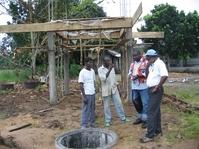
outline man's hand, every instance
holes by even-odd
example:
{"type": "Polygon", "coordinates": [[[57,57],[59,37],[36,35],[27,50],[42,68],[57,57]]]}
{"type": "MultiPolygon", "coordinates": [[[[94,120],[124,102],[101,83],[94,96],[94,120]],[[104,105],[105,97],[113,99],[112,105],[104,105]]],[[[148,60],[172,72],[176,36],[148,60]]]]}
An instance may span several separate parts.
{"type": "Polygon", "coordinates": [[[109,65],[109,70],[106,75],[106,77],[107,79],[112,69],[113,67],[114,69],[114,64],[110,64],[112,65],[109,65]]]}
{"type": "Polygon", "coordinates": [[[157,92],[159,88],[158,85],[154,87],[152,91],[152,93],[153,93],[157,92]]]}

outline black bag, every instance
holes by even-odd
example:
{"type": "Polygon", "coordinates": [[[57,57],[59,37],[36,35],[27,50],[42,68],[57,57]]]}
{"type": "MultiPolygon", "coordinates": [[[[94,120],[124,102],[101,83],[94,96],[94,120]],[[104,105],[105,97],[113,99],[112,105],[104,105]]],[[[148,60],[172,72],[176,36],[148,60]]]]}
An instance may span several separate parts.
{"type": "Polygon", "coordinates": [[[137,112],[140,113],[142,112],[143,108],[143,106],[140,95],[138,93],[138,97],[137,98],[133,100],[133,103],[137,112]]]}

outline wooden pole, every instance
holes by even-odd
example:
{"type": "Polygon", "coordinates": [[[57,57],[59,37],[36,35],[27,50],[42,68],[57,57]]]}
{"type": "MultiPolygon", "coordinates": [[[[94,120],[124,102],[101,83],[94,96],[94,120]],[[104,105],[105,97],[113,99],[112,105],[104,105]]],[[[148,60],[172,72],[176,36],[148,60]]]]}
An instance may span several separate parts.
{"type": "Polygon", "coordinates": [[[67,51],[65,52],[64,53],[64,95],[67,95],[69,92],[69,85],[70,81],[69,74],[69,64],[70,56],[68,51],[67,51]]]}
{"type": "Polygon", "coordinates": [[[55,54],[54,41],[53,32],[48,32],[48,55],[49,71],[49,88],[50,100],[50,104],[56,104],[58,101],[57,97],[56,82],[56,73],[55,66],[56,68],[55,61],[55,54]]]}
{"type": "Polygon", "coordinates": [[[127,91],[126,84],[126,65],[125,67],[126,63],[126,53],[125,55],[126,51],[126,46],[124,45],[121,50],[121,85],[122,91],[125,91],[124,97],[125,96],[126,98],[126,89],[127,91]]]}
{"type": "Polygon", "coordinates": [[[83,63],[83,53],[82,40],[80,38],[80,64],[82,67],[83,63]]]}
{"type": "Polygon", "coordinates": [[[125,37],[126,39],[130,39],[127,43],[126,58],[126,66],[125,64],[126,68],[126,79],[127,85],[126,83],[127,87],[127,99],[125,100],[131,100],[131,85],[130,80],[128,76],[128,71],[131,63],[132,55],[132,43],[133,45],[132,38],[132,28],[128,28],[126,31],[126,35],[125,37]]]}

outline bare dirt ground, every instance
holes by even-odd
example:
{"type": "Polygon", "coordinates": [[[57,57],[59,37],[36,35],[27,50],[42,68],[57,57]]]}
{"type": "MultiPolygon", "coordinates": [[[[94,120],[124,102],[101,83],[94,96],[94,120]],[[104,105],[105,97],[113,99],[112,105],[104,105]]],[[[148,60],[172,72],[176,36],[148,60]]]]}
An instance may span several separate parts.
{"type": "MultiPolygon", "coordinates": [[[[59,134],[70,130],[77,129],[80,127],[81,107],[81,100],[78,87],[78,84],[73,82],[72,85],[70,94],[62,99],[58,105],[54,106],[50,106],[48,102],[48,92],[46,88],[41,91],[24,89],[20,86],[16,87],[15,91],[5,94],[0,94],[0,145],[0,149],[16,148],[23,149],[54,149],[54,140],[59,134]],[[20,123],[31,123],[31,126],[17,131],[10,132],[8,131],[9,127],[20,123]],[[45,109],[51,109],[48,111],[44,112],[40,111],[45,109]],[[3,146],[3,144],[11,145],[9,147],[3,146]]],[[[172,124],[178,123],[177,119],[173,113],[164,110],[165,105],[163,105],[162,120],[163,131],[165,135],[162,137],[156,139],[155,142],[144,144],[139,143],[139,138],[143,136],[146,131],[139,126],[135,126],[130,123],[122,124],[118,118],[115,113],[114,107],[112,105],[113,121],[113,125],[109,128],[117,133],[119,137],[119,140],[117,144],[114,148],[117,149],[154,149],[158,148],[163,149],[199,149],[199,140],[186,140],[176,144],[169,144],[165,136],[171,131],[172,124]]],[[[96,110],[97,118],[97,123],[99,127],[103,128],[103,107],[100,101],[97,101],[97,106],[96,110]]],[[[136,113],[130,103],[124,104],[125,108],[126,114],[131,120],[135,119],[136,113]]]]}

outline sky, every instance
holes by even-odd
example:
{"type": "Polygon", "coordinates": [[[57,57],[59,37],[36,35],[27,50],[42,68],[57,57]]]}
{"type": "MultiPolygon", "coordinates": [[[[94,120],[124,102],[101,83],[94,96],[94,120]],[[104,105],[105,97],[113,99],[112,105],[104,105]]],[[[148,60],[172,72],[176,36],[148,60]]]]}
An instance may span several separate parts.
{"type": "MultiPolygon", "coordinates": [[[[160,4],[164,4],[169,3],[167,4],[174,5],[179,11],[184,10],[187,14],[188,12],[192,12],[195,10],[199,12],[199,0],[126,0],[127,5],[128,4],[127,8],[131,10],[128,10],[128,16],[133,16],[134,13],[141,2],[142,2],[143,12],[141,16],[142,17],[150,13],[150,12],[154,7],[156,5],[160,4]]],[[[120,16],[120,8],[121,0],[105,0],[101,5],[104,9],[108,16],[115,17],[120,16]]],[[[140,27],[143,22],[138,22],[133,28],[134,32],[135,31],[140,27]]]]}
{"type": "MultiPolygon", "coordinates": [[[[190,12],[194,12],[192,11],[197,10],[199,13],[199,0],[126,0],[127,4],[128,4],[127,8],[129,9],[128,12],[128,16],[133,16],[133,15],[137,8],[140,3],[141,2],[142,2],[143,10],[141,17],[145,16],[145,15],[150,13],[150,9],[151,11],[154,7],[156,5],[164,3],[168,3],[168,4],[176,6],[178,10],[183,10],[187,13],[190,12]]],[[[104,1],[101,5],[104,9],[108,16],[112,17],[116,17],[120,16],[120,1],[122,0],[104,0],[104,1]]],[[[7,23],[7,21],[11,21],[11,17],[5,14],[0,16],[0,25],[6,25],[7,23]]],[[[135,31],[145,22],[141,21],[137,23],[136,24],[133,28],[133,31],[135,31]]],[[[1,6],[0,9],[0,13],[1,15],[1,12],[5,12],[5,11],[1,6]]],[[[0,34],[0,39],[1,41],[2,34],[0,34]]]]}

